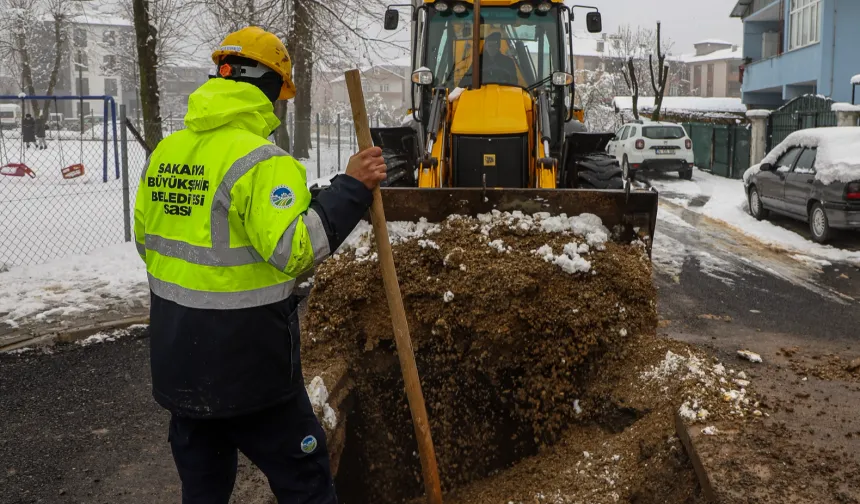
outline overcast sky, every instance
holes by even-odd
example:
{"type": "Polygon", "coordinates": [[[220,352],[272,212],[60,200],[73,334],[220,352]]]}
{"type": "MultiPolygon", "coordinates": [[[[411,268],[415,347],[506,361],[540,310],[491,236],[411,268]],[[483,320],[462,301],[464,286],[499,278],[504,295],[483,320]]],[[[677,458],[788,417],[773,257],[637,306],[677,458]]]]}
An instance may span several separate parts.
{"type": "MultiPolygon", "coordinates": [[[[673,48],[673,53],[693,53],[693,43],[706,39],[721,39],[740,45],[743,40],[743,31],[742,22],[737,18],[730,18],[729,15],[737,0],[591,0],[579,1],[565,0],[568,5],[578,4],[593,5],[601,10],[605,32],[612,33],[621,25],[626,24],[656,27],[656,21],[661,20],[664,35],[670,37],[675,44],[673,48]]],[[[577,29],[584,29],[584,10],[575,10],[577,29]]]]}

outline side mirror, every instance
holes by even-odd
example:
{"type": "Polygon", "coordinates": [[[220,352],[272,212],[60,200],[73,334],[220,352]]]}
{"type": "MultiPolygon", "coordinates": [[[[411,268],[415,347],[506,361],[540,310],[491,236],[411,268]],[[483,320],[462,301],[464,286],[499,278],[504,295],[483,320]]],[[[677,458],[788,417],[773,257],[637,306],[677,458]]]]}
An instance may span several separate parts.
{"type": "Polygon", "coordinates": [[[762,163],[760,167],[760,170],[763,171],[771,171],[773,170],[773,166],[769,163],[762,163]]]}
{"type": "Polygon", "coordinates": [[[385,30],[396,30],[399,25],[399,13],[396,9],[388,8],[385,13],[384,20],[384,26],[385,30]]]}
{"type": "Polygon", "coordinates": [[[432,71],[428,68],[422,67],[412,72],[412,82],[419,85],[426,86],[432,85],[434,77],[432,71]]]}
{"type": "Polygon", "coordinates": [[[586,16],[586,23],[588,32],[593,33],[598,33],[602,32],[602,16],[600,12],[589,12],[586,16]]]}
{"type": "Polygon", "coordinates": [[[559,71],[552,74],[552,81],[553,85],[561,87],[568,86],[572,84],[574,79],[572,75],[568,73],[559,71]]]}

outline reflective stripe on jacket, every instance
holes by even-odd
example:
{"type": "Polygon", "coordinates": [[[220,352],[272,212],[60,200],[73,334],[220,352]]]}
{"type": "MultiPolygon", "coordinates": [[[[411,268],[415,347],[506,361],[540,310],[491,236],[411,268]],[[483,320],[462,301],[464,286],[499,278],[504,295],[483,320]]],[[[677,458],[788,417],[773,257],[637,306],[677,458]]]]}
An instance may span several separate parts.
{"type": "Polygon", "coordinates": [[[305,168],[265,138],[279,123],[267,98],[251,84],[213,78],[192,95],[186,120],[188,128],[165,138],[151,156],[138,190],[135,211],[135,235],[139,252],[146,262],[151,290],[157,295],[187,307],[209,309],[233,309],[260,306],[284,300],[291,294],[296,278],[329,255],[329,242],[320,215],[310,207],[311,197],[307,188],[305,168]]]}

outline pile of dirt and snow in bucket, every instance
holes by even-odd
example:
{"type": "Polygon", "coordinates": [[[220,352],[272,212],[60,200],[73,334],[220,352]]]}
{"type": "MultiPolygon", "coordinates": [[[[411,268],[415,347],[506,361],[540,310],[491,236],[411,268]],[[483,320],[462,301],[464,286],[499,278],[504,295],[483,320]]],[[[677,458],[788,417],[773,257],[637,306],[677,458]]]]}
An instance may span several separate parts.
{"type": "MultiPolygon", "coordinates": [[[[453,216],[443,223],[388,223],[397,269],[429,417],[447,502],[691,502],[697,489],[693,471],[674,433],[674,414],[680,410],[692,423],[752,414],[751,394],[732,381],[738,377],[681,344],[656,338],[656,296],[650,262],[643,244],[615,244],[598,217],[494,212],[474,217],[453,216]]],[[[338,396],[352,399],[338,401],[340,431],[334,444],[338,490],[346,504],[400,502],[422,495],[420,462],[393,339],[392,328],[370,225],[362,224],[337,255],[317,269],[304,326],[304,359],[309,370],[336,369],[338,396]]]]}

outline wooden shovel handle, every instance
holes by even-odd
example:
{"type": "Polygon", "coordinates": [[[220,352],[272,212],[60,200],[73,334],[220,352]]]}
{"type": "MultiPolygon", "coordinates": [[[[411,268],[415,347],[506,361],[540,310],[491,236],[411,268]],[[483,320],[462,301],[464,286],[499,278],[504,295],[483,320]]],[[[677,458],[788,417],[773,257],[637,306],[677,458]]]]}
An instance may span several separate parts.
{"type": "MultiPolygon", "coordinates": [[[[427,414],[405,312],[389,239],[380,190],[377,186],[373,191],[373,202],[371,208],[371,219],[378,250],[378,256],[393,326],[396,345],[419,450],[426,495],[430,504],[442,504],[441,488],[436,458],[427,414]]],[[[359,150],[365,150],[373,146],[363,93],[360,73],[357,69],[345,72],[345,78],[350,99],[359,150]]]]}

